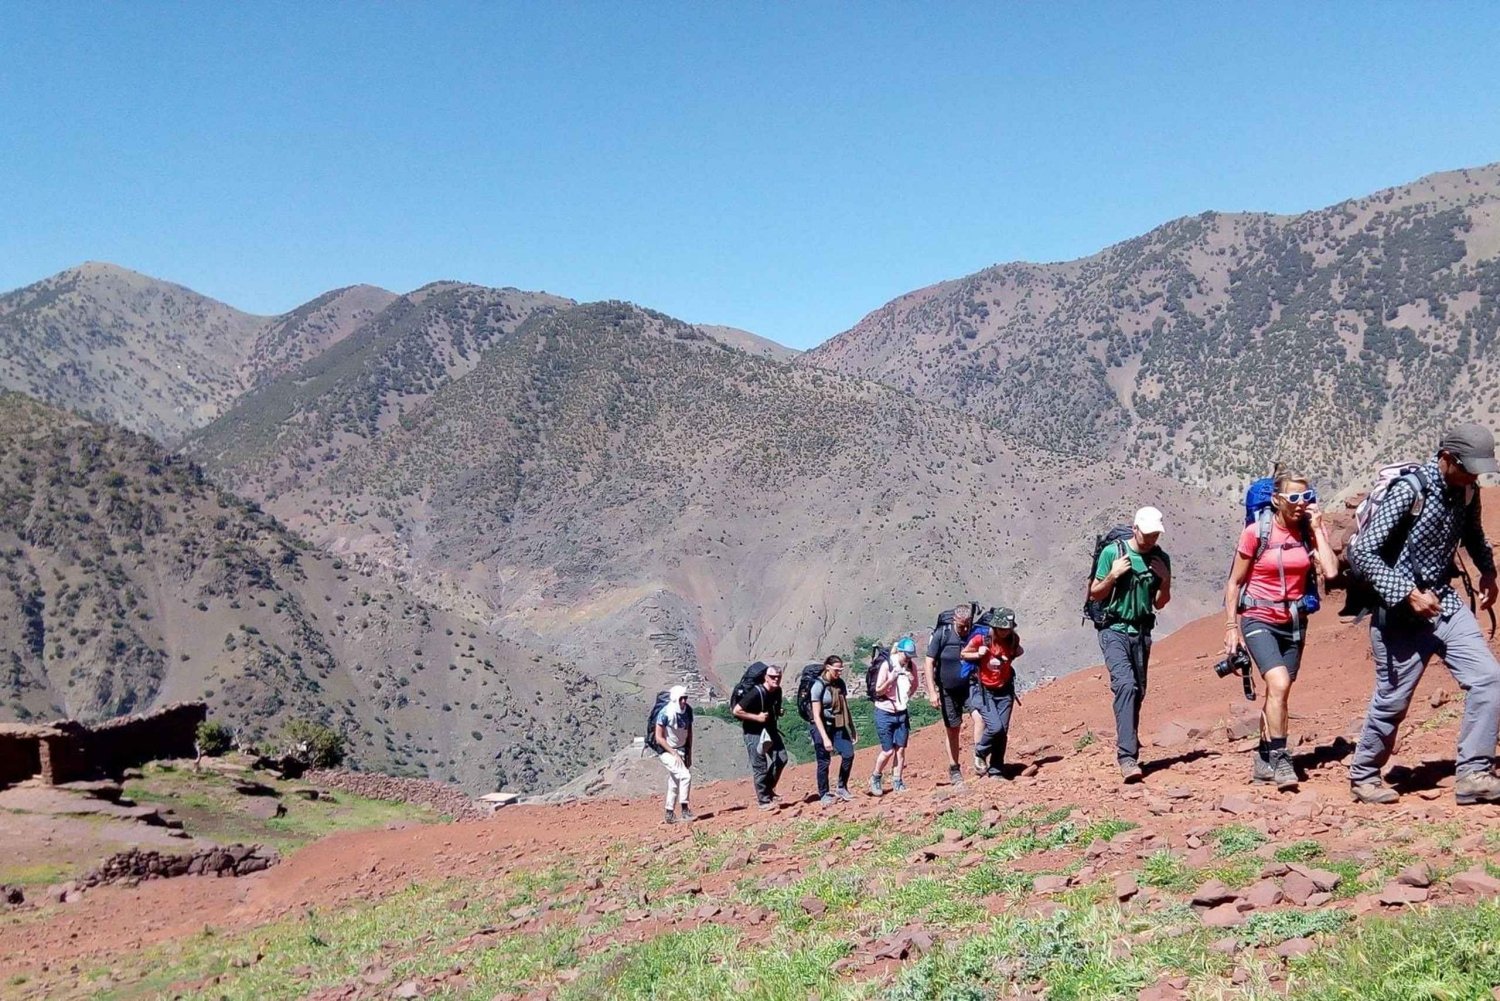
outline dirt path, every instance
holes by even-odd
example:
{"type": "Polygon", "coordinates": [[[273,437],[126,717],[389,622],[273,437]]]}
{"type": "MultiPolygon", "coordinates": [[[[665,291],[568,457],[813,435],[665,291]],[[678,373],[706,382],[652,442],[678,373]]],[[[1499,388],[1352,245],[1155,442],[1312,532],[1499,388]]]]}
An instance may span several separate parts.
{"type": "MultiPolygon", "coordinates": [[[[0,979],[44,965],[108,963],[109,957],[204,929],[241,929],[316,908],[381,897],[416,883],[491,875],[520,866],[543,865],[558,856],[591,856],[604,846],[641,841],[660,843],[691,836],[685,829],[661,826],[657,800],[606,800],[572,805],[508,808],[489,821],[340,834],[306,846],[267,872],[235,880],[188,878],[92,890],[79,902],[8,919],[0,928],[0,979]]],[[[947,786],[942,734],[936,727],[919,732],[910,753],[907,797],[862,797],[836,810],[841,816],[931,811],[948,802],[1008,807],[1034,803],[1074,803],[1101,814],[1142,821],[1166,835],[1232,819],[1218,808],[1226,793],[1249,793],[1247,753],[1231,751],[1221,728],[1242,696],[1237,679],[1219,680],[1211,670],[1221,635],[1215,618],[1188,627],[1157,645],[1144,715],[1147,779],[1140,787],[1121,787],[1114,768],[1109,693],[1102,669],[1088,669],[1026,696],[1016,715],[1011,742],[1017,764],[1040,763],[1036,776],[970,785],[958,794],[947,786]],[[1198,738],[1186,735],[1199,725],[1210,732],[1198,738]]],[[[1398,763],[1407,766],[1408,794],[1395,809],[1358,806],[1348,801],[1344,736],[1361,717],[1372,671],[1364,631],[1328,616],[1317,622],[1293,701],[1293,733],[1304,738],[1300,762],[1308,778],[1301,796],[1322,804],[1318,827],[1334,836],[1364,819],[1406,823],[1455,819],[1476,832],[1500,816],[1499,807],[1456,808],[1449,793],[1459,691],[1440,665],[1424,678],[1407,725],[1398,763]]],[[[707,785],[693,797],[704,828],[714,831],[764,824],[768,817],[752,808],[747,780],[707,785]]],[[[811,766],[789,769],[781,790],[791,799],[811,794],[814,783],[811,766]]],[[[816,804],[797,804],[779,815],[822,816],[816,804]]],[[[865,781],[871,752],[861,752],[854,778],[865,781]]]]}

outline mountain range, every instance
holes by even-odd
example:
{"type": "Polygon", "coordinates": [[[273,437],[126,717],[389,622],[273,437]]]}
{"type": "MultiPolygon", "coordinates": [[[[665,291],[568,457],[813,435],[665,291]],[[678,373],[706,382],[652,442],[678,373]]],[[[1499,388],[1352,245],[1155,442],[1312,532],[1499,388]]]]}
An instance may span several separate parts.
{"type": "Polygon", "coordinates": [[[803,356],[799,362],[881,381],[992,422],[1019,438],[1093,456],[1109,455],[1192,483],[1232,489],[1276,459],[1290,460],[1326,482],[1341,485],[1383,456],[1424,451],[1442,424],[1462,416],[1492,421],[1500,411],[1500,353],[1500,165],[1446,173],[1300,215],[1212,212],[1177,220],[1081,260],[1054,264],[1003,264],[900,296],[803,356]]]}
{"type": "Polygon", "coordinates": [[[1076,617],[1093,535],[1147,502],[1164,508],[1179,581],[1166,627],[1213,607],[1236,515],[1230,495],[1275,457],[1306,467],[1330,491],[1358,482],[1376,457],[1421,450],[1452,413],[1493,419],[1500,260],[1500,166],[1445,174],[1302,216],[1206,214],[1173,222],[1079,262],[1003,265],[903,296],[813,350],[800,354],[735,328],[690,324],[628,302],[582,303],[547,293],[439,281],[401,296],[365,285],[332,291],[280,317],[255,317],[187,290],[110,265],[87,264],[0,297],[0,385],[35,398],[8,397],[5,637],[11,714],[106,715],[195,692],[254,732],[292,713],[324,717],[352,734],[361,764],[453,777],[471,787],[549,788],[609,754],[636,731],[649,693],[676,680],[722,694],[748,659],[799,662],[853,649],[858,638],[925,632],[935,612],[962,596],[1018,609],[1032,679],[1088,664],[1094,639],[1076,617]]]}

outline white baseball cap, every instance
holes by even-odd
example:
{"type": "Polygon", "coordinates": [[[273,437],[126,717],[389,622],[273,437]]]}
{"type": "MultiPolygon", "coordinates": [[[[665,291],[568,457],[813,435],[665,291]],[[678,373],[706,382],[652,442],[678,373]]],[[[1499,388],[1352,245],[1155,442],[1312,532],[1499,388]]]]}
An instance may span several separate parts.
{"type": "Polygon", "coordinates": [[[1156,534],[1164,531],[1163,515],[1156,507],[1147,506],[1138,510],[1134,516],[1133,525],[1145,535],[1156,534]]]}

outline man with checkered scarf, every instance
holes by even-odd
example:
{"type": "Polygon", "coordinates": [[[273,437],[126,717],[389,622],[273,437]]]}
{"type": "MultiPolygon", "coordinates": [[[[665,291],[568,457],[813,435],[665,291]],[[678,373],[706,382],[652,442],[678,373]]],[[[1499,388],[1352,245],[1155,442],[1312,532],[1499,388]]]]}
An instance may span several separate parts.
{"type": "Polygon", "coordinates": [[[1467,695],[1457,743],[1455,797],[1459,805],[1500,801],[1500,777],[1492,771],[1500,722],[1500,664],[1487,644],[1473,613],[1452,587],[1455,554],[1461,542],[1479,572],[1483,608],[1492,608],[1497,600],[1496,562],[1481,527],[1478,476],[1497,471],[1494,434],[1476,423],[1455,425],[1441,437],[1436,454],[1420,471],[1404,475],[1391,485],[1366,527],[1354,539],[1347,553],[1352,570],[1371,585],[1380,598],[1370,626],[1377,682],[1350,768],[1352,794],[1359,803],[1393,804],[1399,797],[1380,777],[1421,676],[1432,655],[1439,655],[1467,695]]]}

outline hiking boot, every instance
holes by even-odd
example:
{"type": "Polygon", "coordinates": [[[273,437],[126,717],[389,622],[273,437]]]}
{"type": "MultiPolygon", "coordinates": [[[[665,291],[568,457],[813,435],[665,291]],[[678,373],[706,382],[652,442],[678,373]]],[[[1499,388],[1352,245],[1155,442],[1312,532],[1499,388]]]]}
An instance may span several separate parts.
{"type": "Polygon", "coordinates": [[[899,793],[907,791],[907,788],[902,779],[898,777],[894,779],[891,788],[892,792],[899,793]]]}
{"type": "Polygon", "coordinates": [[[1143,772],[1137,760],[1133,758],[1121,759],[1119,763],[1123,783],[1139,783],[1143,778],[1143,772]]]}
{"type": "Polygon", "coordinates": [[[819,800],[819,804],[825,808],[833,806],[838,801],[830,794],[823,794],[819,800]]]}
{"type": "Polygon", "coordinates": [[[1002,768],[992,766],[986,769],[985,775],[989,778],[1002,779],[1005,777],[1002,768]]]}
{"type": "Polygon", "coordinates": [[[1351,784],[1351,793],[1357,802],[1369,804],[1386,805],[1392,804],[1398,801],[1400,795],[1378,778],[1366,782],[1351,784]]]}
{"type": "Polygon", "coordinates": [[[669,825],[673,825],[677,823],[677,817],[674,811],[670,810],[664,811],[664,822],[669,825]]]}
{"type": "Polygon", "coordinates": [[[978,776],[984,776],[987,771],[988,765],[985,759],[977,755],[973,759],[974,773],[978,776]]]}
{"type": "Polygon", "coordinates": [[[1276,781],[1275,770],[1269,758],[1262,755],[1260,751],[1256,750],[1252,754],[1252,766],[1251,783],[1268,784],[1276,781]]]}
{"type": "Polygon", "coordinates": [[[878,797],[883,796],[882,780],[882,776],[878,773],[871,776],[869,787],[871,796],[878,797]]]}
{"type": "Polygon", "coordinates": [[[949,771],[950,785],[962,785],[963,779],[961,768],[956,765],[951,765],[949,771]]]}
{"type": "Polygon", "coordinates": [[[683,803],[680,807],[680,814],[681,820],[688,822],[692,822],[697,819],[695,815],[690,809],[687,803],[683,803]]]}
{"type": "Polygon", "coordinates": [[[1466,774],[1458,777],[1455,782],[1455,798],[1458,805],[1467,805],[1482,803],[1500,802],[1500,777],[1490,771],[1480,771],[1466,774]]]}
{"type": "Polygon", "coordinates": [[[758,802],[757,809],[764,811],[771,811],[776,809],[776,802],[769,800],[758,802]]]}
{"type": "Polygon", "coordinates": [[[1286,750],[1280,750],[1273,753],[1271,759],[1274,780],[1278,790],[1285,791],[1297,790],[1299,783],[1299,779],[1290,755],[1286,750]]]}
{"type": "Polygon", "coordinates": [[[853,797],[847,787],[841,786],[833,790],[833,795],[838,799],[847,802],[853,802],[853,797]]]}

